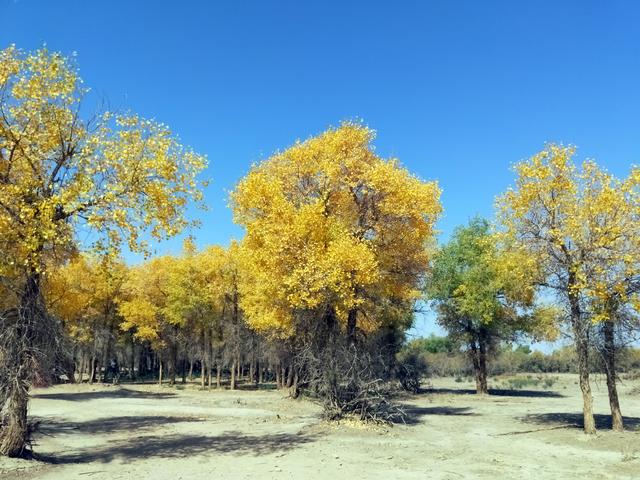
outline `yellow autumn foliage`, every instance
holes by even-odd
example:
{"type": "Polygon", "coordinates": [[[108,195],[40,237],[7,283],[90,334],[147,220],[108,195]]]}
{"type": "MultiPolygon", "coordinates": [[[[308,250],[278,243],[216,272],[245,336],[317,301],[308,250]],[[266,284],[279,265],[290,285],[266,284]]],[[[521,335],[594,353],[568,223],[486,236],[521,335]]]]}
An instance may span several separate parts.
{"type": "Polygon", "coordinates": [[[236,222],[247,228],[241,248],[243,279],[241,290],[241,304],[249,324],[259,331],[274,331],[283,336],[294,334],[296,312],[333,309],[339,321],[344,324],[349,311],[358,311],[358,326],[367,332],[376,329],[385,317],[379,308],[411,304],[420,296],[420,282],[427,265],[434,234],[434,224],[441,211],[439,188],[435,182],[425,182],[412,175],[394,159],[386,160],[376,155],[371,145],[374,138],[374,131],[356,123],[345,123],[305,142],[299,142],[290,148],[253,167],[232,193],[231,200],[236,222]]]}

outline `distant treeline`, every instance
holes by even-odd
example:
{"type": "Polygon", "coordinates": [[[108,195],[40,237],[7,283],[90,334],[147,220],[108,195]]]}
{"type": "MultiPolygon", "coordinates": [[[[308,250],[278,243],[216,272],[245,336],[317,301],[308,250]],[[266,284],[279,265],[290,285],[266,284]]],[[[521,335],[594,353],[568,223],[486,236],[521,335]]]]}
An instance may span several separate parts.
{"type": "MultiPolygon", "coordinates": [[[[533,350],[527,345],[520,345],[509,343],[503,343],[488,362],[488,371],[492,375],[523,373],[577,373],[578,367],[575,349],[571,346],[561,347],[549,353],[533,350]]],[[[413,339],[406,344],[400,355],[418,365],[427,376],[473,376],[473,368],[468,359],[468,354],[454,341],[446,336],[432,336],[413,339]]],[[[619,373],[640,369],[640,348],[624,347],[617,352],[617,367],[619,373]]],[[[598,373],[604,373],[605,366],[601,355],[594,347],[590,356],[590,371],[598,373]]]]}

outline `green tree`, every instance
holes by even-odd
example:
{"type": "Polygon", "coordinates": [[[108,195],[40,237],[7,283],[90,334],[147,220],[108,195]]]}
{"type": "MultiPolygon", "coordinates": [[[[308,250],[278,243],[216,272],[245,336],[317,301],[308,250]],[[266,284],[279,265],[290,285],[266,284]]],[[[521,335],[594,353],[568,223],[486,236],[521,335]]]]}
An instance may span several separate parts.
{"type": "Polygon", "coordinates": [[[471,221],[468,226],[458,228],[449,242],[435,255],[426,294],[436,309],[438,323],[448,331],[450,337],[465,345],[474,369],[477,393],[488,394],[487,379],[487,359],[500,340],[512,339],[517,332],[540,332],[551,311],[546,309],[534,309],[534,289],[522,281],[529,273],[526,260],[504,252],[499,246],[496,235],[491,234],[488,221],[477,218],[471,221]]]}

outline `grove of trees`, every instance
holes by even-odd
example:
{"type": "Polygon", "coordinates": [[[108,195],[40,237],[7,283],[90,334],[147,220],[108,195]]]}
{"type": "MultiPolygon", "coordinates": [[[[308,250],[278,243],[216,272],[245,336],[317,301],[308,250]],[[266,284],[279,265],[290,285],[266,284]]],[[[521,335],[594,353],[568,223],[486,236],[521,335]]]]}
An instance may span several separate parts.
{"type": "Polygon", "coordinates": [[[167,126],[130,114],[99,113],[90,115],[80,109],[86,91],[71,60],[45,49],[26,54],[12,46],[0,54],[0,455],[21,456],[27,454],[31,430],[27,415],[29,388],[62,380],[96,382],[155,377],[160,385],[197,380],[204,389],[274,382],[295,398],[302,393],[320,400],[329,419],[356,412],[362,418],[388,419],[400,414],[389,401],[396,380],[414,390],[423,371],[401,351],[420,304],[427,300],[449,336],[432,353],[452,354],[462,348],[472,365],[478,394],[488,394],[488,365],[506,341],[551,339],[570,333],[574,343],[583,403],[585,433],[595,433],[590,385],[593,351],[603,356],[614,429],[624,428],[616,387],[618,353],[638,328],[640,247],[639,168],[621,181],[589,161],[576,166],[573,148],[553,144],[516,167],[515,186],[499,198],[496,222],[476,218],[456,230],[448,241],[438,247],[435,225],[442,212],[439,184],[415,177],[395,159],[382,158],[373,150],[374,131],[357,122],[347,122],[291,147],[253,166],[230,194],[230,207],[245,236],[227,246],[198,247],[189,236],[180,255],[152,256],[148,243],[172,237],[195,224],[184,215],[189,204],[203,205],[200,174],[208,165],[205,157],[180,144],[167,126]],[[122,249],[145,253],[145,261],[131,266],[123,260],[122,249]]]}

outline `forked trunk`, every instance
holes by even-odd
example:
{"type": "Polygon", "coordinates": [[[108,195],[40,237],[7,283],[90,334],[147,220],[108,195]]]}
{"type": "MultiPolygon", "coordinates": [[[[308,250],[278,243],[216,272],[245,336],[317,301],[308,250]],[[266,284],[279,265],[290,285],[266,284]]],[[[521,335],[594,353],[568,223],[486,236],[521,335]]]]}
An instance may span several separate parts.
{"type": "Polygon", "coordinates": [[[624,425],[619,402],[616,384],[615,349],[614,324],[613,320],[608,320],[603,323],[603,335],[604,339],[603,352],[605,367],[606,378],[612,421],[612,429],[616,431],[624,431],[624,425]]]}
{"type": "Polygon", "coordinates": [[[486,351],[484,347],[479,347],[477,343],[474,341],[470,343],[470,354],[473,366],[476,386],[476,393],[480,395],[488,394],[486,364],[486,351]]]}
{"type": "Polygon", "coordinates": [[[583,410],[584,432],[588,434],[596,434],[596,429],[593,412],[592,397],[589,378],[588,351],[588,326],[584,324],[579,304],[579,299],[574,295],[570,295],[571,318],[571,322],[575,340],[575,344],[578,363],[579,381],[583,399],[583,410]]]}

